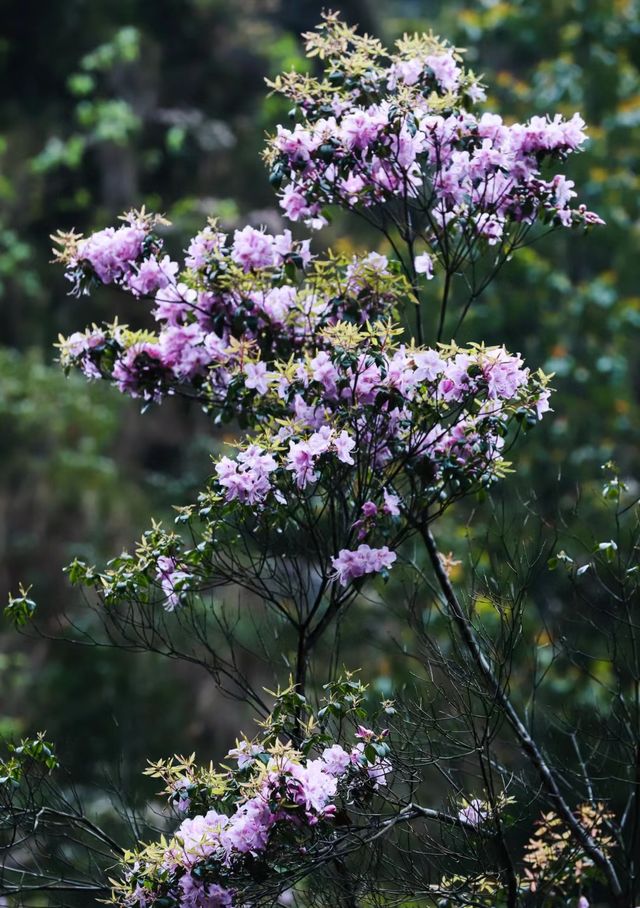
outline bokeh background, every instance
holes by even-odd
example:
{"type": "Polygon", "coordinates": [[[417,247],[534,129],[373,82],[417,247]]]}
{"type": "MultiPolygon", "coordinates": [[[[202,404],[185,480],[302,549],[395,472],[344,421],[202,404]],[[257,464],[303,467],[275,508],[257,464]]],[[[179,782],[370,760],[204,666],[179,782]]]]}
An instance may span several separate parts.
{"type": "MultiPolygon", "coordinates": [[[[217,215],[228,229],[246,223],[279,226],[279,216],[260,156],[264,135],[287,115],[280,101],[267,95],[264,78],[303,64],[299,34],[318,22],[323,3],[306,0],[3,0],[0,30],[0,596],[32,583],[40,614],[40,636],[21,637],[0,621],[0,739],[47,729],[75,780],[89,782],[115,771],[133,788],[146,759],[195,750],[205,759],[223,753],[238,731],[241,709],[218,697],[207,678],[188,667],[57,640],[70,625],[93,620],[61,570],[75,555],[100,563],[131,542],[153,516],[170,518],[172,505],[187,502],[208,472],[210,454],[222,441],[199,415],[173,401],[145,414],[113,389],[63,375],[55,363],[56,337],[105,318],[141,319],[141,313],[105,289],[88,300],[69,297],[60,270],[50,265],[50,234],[58,228],[88,231],[110,224],[123,209],[142,205],[165,212],[173,223],[167,244],[177,253],[208,215],[217,215]]],[[[580,110],[590,126],[590,146],[568,168],[585,201],[607,221],[607,227],[581,239],[556,235],[520,253],[476,307],[461,338],[505,343],[556,376],[555,414],[518,449],[516,474],[502,486],[497,504],[507,510],[535,497],[536,511],[551,525],[561,514],[570,531],[576,504],[596,538],[602,516],[596,501],[603,463],[614,456],[628,477],[638,469],[640,374],[639,210],[640,134],[640,4],[634,0],[443,0],[356,0],[331,4],[352,22],[390,42],[405,31],[431,29],[467,49],[471,66],[486,75],[490,106],[511,118],[580,110]]],[[[367,654],[366,674],[376,689],[391,695],[402,681],[402,664],[380,645],[367,654]]],[[[340,217],[316,242],[359,251],[379,242],[340,217]]],[[[481,536],[491,509],[476,508],[445,531],[455,553],[470,525],[481,536]]],[[[568,671],[553,679],[557,697],[584,698],[568,671]]],[[[533,609],[562,607],[543,583],[532,592],[533,609]]],[[[379,639],[390,631],[377,621],[379,639]]]]}

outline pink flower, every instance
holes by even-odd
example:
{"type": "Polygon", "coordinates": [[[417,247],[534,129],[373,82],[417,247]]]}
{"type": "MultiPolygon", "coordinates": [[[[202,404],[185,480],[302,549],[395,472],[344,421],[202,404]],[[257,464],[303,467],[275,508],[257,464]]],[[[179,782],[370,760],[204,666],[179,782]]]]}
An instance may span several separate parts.
{"type": "Polygon", "coordinates": [[[309,482],[314,482],[319,478],[319,474],[314,470],[315,466],[316,458],[307,441],[294,442],[292,440],[289,445],[289,451],[287,457],[287,468],[294,474],[298,488],[304,489],[309,482]]]}
{"type": "Polygon", "coordinates": [[[381,382],[381,375],[380,368],[374,363],[366,364],[365,358],[361,356],[353,383],[353,389],[354,397],[363,403],[368,404],[373,403],[377,392],[381,382]]]}
{"type": "Polygon", "coordinates": [[[221,847],[221,834],[230,821],[226,816],[218,813],[214,810],[210,810],[206,815],[184,819],[168,848],[168,853],[174,861],[190,866],[208,857],[214,852],[221,847]]]}
{"type": "Polygon", "coordinates": [[[347,432],[343,430],[334,442],[334,447],[339,460],[344,463],[351,465],[353,465],[354,461],[350,453],[355,447],[355,442],[347,432]]]}
{"type": "Polygon", "coordinates": [[[526,383],[528,376],[528,371],[524,368],[522,358],[508,354],[504,347],[487,355],[483,368],[483,374],[488,386],[489,398],[506,400],[513,399],[516,395],[518,390],[526,383]]]}
{"type": "Polygon", "coordinates": [[[445,363],[438,352],[435,350],[427,350],[425,351],[419,351],[413,354],[413,360],[416,366],[415,377],[416,382],[432,381],[440,375],[445,369],[445,363]]]}
{"type": "Polygon", "coordinates": [[[488,819],[488,812],[486,808],[479,799],[472,799],[468,805],[459,810],[458,817],[460,821],[475,828],[479,827],[488,819]]]}
{"type": "Polygon", "coordinates": [[[412,59],[400,61],[394,64],[390,68],[390,72],[387,83],[387,87],[393,91],[396,87],[399,80],[407,85],[413,85],[417,83],[424,72],[425,65],[424,61],[418,58],[412,58],[412,59]]]}
{"type": "Polygon", "coordinates": [[[196,270],[203,268],[212,255],[222,253],[226,239],[226,234],[214,231],[211,226],[207,226],[194,237],[190,242],[185,260],[185,265],[189,268],[196,270]]]}
{"type": "Polygon", "coordinates": [[[572,189],[575,185],[574,181],[566,179],[563,175],[557,174],[550,183],[553,189],[556,205],[560,208],[565,208],[572,198],[576,197],[576,192],[572,189]]]}
{"type": "Polygon", "coordinates": [[[192,578],[190,574],[178,568],[177,562],[174,557],[166,556],[159,556],[156,562],[157,568],[156,578],[160,580],[161,586],[166,598],[164,604],[165,610],[169,612],[174,611],[176,607],[180,604],[181,592],[188,590],[188,583],[192,578]]]}
{"type": "Polygon", "coordinates": [[[181,892],[181,908],[232,908],[233,902],[233,893],[218,884],[204,882],[187,873],[181,879],[179,884],[181,892]]]}
{"type": "Polygon", "coordinates": [[[101,329],[96,329],[89,332],[76,332],[66,338],[62,345],[64,353],[70,356],[75,357],[88,352],[103,344],[107,337],[101,329]]]}
{"type": "Polygon", "coordinates": [[[168,255],[160,261],[153,255],[143,260],[134,272],[127,277],[126,286],[137,296],[148,296],[165,287],[174,281],[179,267],[177,263],[171,261],[168,255]]]}
{"type": "Polygon", "coordinates": [[[255,270],[272,266],[274,262],[273,237],[268,235],[263,231],[248,226],[240,230],[235,230],[231,254],[232,259],[246,271],[255,270]]]}
{"type": "Polygon", "coordinates": [[[253,744],[245,740],[237,742],[237,747],[228,751],[227,756],[237,759],[238,769],[243,770],[254,762],[254,758],[257,754],[262,753],[263,747],[253,744]]]}
{"type": "Polygon", "coordinates": [[[351,753],[351,760],[354,765],[366,770],[367,776],[373,783],[374,788],[379,788],[387,785],[387,777],[392,771],[392,765],[390,761],[377,755],[372,763],[365,755],[365,743],[372,740],[377,736],[373,731],[360,727],[356,736],[364,739],[354,747],[351,753]]]}
{"type": "Polygon", "coordinates": [[[158,384],[163,372],[164,365],[160,349],[157,345],[145,342],[139,342],[128,348],[116,362],[113,368],[112,376],[119,390],[134,397],[155,398],[159,395],[158,384]]]}
{"type": "Polygon", "coordinates": [[[489,245],[496,245],[502,238],[504,230],[504,222],[501,218],[484,213],[476,216],[476,227],[478,234],[486,239],[489,245]]]}
{"type": "Polygon", "coordinates": [[[400,498],[395,494],[385,489],[383,491],[384,511],[389,515],[393,517],[400,516],[400,510],[399,506],[400,502],[400,498]]]}
{"type": "Polygon", "coordinates": [[[267,370],[267,366],[263,361],[256,363],[247,363],[244,368],[245,380],[245,387],[249,389],[254,389],[261,395],[268,393],[269,383],[272,374],[267,370]]]}
{"type": "Polygon", "coordinates": [[[297,300],[296,287],[286,286],[272,288],[261,294],[256,294],[256,305],[275,323],[283,325],[286,321],[290,313],[295,307],[297,300]]]}
{"type": "Polygon", "coordinates": [[[295,763],[289,768],[294,782],[291,788],[291,794],[294,801],[304,808],[307,814],[307,821],[313,825],[317,817],[325,815],[331,799],[335,796],[337,789],[337,778],[329,772],[326,763],[321,759],[307,761],[306,767],[295,763]]]}
{"type": "Polygon", "coordinates": [[[287,185],[282,193],[280,203],[286,214],[289,219],[294,222],[308,218],[313,214],[313,206],[309,205],[305,197],[292,183],[287,185]]]}
{"type": "Polygon", "coordinates": [[[355,110],[343,117],[341,127],[341,136],[348,150],[361,150],[367,148],[378,136],[385,124],[386,117],[373,107],[369,110],[360,108],[355,110]]]}
{"type": "Polygon", "coordinates": [[[536,404],[536,412],[539,419],[541,419],[544,413],[552,411],[549,404],[550,392],[549,390],[543,390],[540,394],[538,400],[536,404]]]}
{"type": "Polygon", "coordinates": [[[267,800],[261,796],[256,796],[239,807],[236,812],[229,820],[220,838],[223,849],[229,854],[235,852],[242,854],[251,853],[255,855],[266,848],[270,830],[276,818],[269,809],[267,800]]]}
{"type": "Polygon", "coordinates": [[[370,779],[373,783],[375,789],[382,787],[387,785],[387,778],[391,773],[393,768],[391,762],[386,759],[377,758],[374,764],[368,767],[367,772],[370,779]]]}
{"type": "Polygon", "coordinates": [[[332,558],[332,565],[334,569],[334,576],[343,586],[347,586],[354,580],[366,574],[380,572],[390,568],[396,560],[397,555],[386,546],[375,550],[366,544],[361,544],[356,551],[342,549],[337,556],[332,558]]]}
{"type": "Polygon", "coordinates": [[[278,125],[275,143],[276,147],[287,156],[292,163],[305,163],[309,161],[311,153],[317,144],[307,130],[305,130],[301,124],[296,124],[293,131],[278,125]]]}
{"type": "Polygon", "coordinates": [[[344,774],[351,762],[350,756],[340,745],[335,744],[323,751],[321,758],[325,765],[327,771],[330,775],[338,777],[344,774]]]}
{"type": "Polygon", "coordinates": [[[235,461],[227,457],[222,457],[215,467],[219,485],[225,489],[225,499],[229,502],[235,500],[251,505],[262,504],[271,489],[270,474],[276,470],[277,464],[272,456],[263,452],[257,445],[251,445],[247,450],[239,454],[235,461]]]}
{"type": "Polygon", "coordinates": [[[355,205],[358,201],[358,196],[367,185],[365,180],[361,175],[350,172],[347,177],[340,180],[340,187],[344,196],[346,196],[350,205],[355,205]]]}
{"type": "Polygon", "coordinates": [[[134,265],[141,253],[143,243],[145,236],[145,231],[138,226],[128,225],[116,229],[111,227],[95,233],[89,237],[79,242],[77,252],[77,260],[88,262],[102,283],[107,284],[120,280],[126,275],[132,272],[134,265]]]}
{"type": "Polygon", "coordinates": [[[424,274],[428,280],[433,278],[433,261],[431,256],[427,253],[423,253],[415,258],[414,263],[414,267],[417,274],[424,274]]]}
{"type": "Polygon", "coordinates": [[[460,68],[456,64],[451,54],[446,53],[437,55],[430,55],[426,57],[425,61],[433,72],[440,87],[445,91],[450,92],[455,91],[459,83],[461,72],[460,68]]]}
{"type": "Polygon", "coordinates": [[[171,370],[178,379],[189,379],[204,372],[210,361],[210,355],[203,343],[205,335],[198,323],[193,323],[188,325],[169,326],[160,334],[159,345],[162,358],[164,365],[171,370]]]}
{"type": "Polygon", "coordinates": [[[193,312],[197,296],[196,291],[188,287],[182,282],[175,284],[168,282],[156,291],[156,306],[153,312],[154,317],[157,321],[164,322],[173,327],[184,324],[189,313],[193,312]]]}
{"type": "Polygon", "coordinates": [[[334,396],[337,392],[337,386],[338,372],[327,352],[321,351],[310,362],[312,378],[322,384],[328,396],[334,396]]]}

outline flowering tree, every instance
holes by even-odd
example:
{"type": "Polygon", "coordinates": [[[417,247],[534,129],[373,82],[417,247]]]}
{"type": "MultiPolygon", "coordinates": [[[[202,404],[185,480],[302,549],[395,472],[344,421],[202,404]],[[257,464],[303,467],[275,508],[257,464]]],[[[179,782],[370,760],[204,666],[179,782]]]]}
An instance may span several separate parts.
{"type": "MultiPolygon", "coordinates": [[[[453,905],[586,904],[592,888],[617,905],[634,906],[639,893],[637,852],[640,826],[640,674],[632,609],[636,575],[619,554],[637,540],[620,478],[609,480],[604,497],[615,505],[618,540],[605,544],[585,566],[563,551],[553,557],[575,589],[588,568],[616,593],[625,622],[605,718],[616,735],[616,783],[626,791],[626,808],[618,816],[590,772],[600,747],[584,755],[572,728],[577,763],[571,778],[538,739],[526,696],[512,696],[510,678],[523,620],[523,595],[494,586],[498,622],[492,631],[473,610],[478,591],[458,592],[452,578],[453,560],[439,551],[433,528],[451,504],[489,489],[509,472],[511,446],[549,411],[550,378],[503,348],[454,341],[470,307],[516,251],[547,231],[603,224],[575,198],[573,182],[554,170],[586,141],[582,118],[540,117],[508,126],[497,114],[472,112],[485,97],[481,82],[463,66],[460,52],[431,35],[404,36],[392,54],[329,14],[305,42],[319,74],[285,73],[270,86],[291,101],[293,123],[269,138],[265,157],[286,218],[317,231],[338,205],[380,230],[386,251],[353,257],[312,255],[310,241],[247,227],[229,236],[213,220],[191,241],[182,267],[164,250],[163,218],[137,210],[91,237],[60,233],[57,254],[78,297],[110,283],[150,308],[157,330],[108,323],[60,341],[61,363],[153,406],[175,394],[196,402],[214,422],[237,426],[237,442],[215,465],[196,502],[178,508],[175,531],[155,523],[135,547],[99,569],[76,559],[69,568],[70,580],[86,589],[112,644],[199,663],[226,694],[250,703],[261,723],[257,737],[241,737],[220,769],[178,756],[152,765],[148,773],[162,782],[171,811],[161,819],[122,808],[130,839],[121,843],[89,815],[59,775],[53,746],[41,737],[14,747],[1,770],[3,872],[0,889],[19,905],[65,893],[95,893],[124,908],[206,908],[263,903],[453,905]],[[364,683],[340,665],[340,636],[363,603],[379,608],[386,601],[412,633],[405,653],[421,670],[408,697],[373,706],[364,683]],[[248,649],[273,672],[275,691],[263,691],[245,666],[248,649]],[[532,803],[540,819],[523,837],[523,824],[532,803]]],[[[18,625],[29,621],[35,606],[23,590],[6,609],[18,625]]],[[[544,678],[532,678],[532,702],[544,678]]]]}

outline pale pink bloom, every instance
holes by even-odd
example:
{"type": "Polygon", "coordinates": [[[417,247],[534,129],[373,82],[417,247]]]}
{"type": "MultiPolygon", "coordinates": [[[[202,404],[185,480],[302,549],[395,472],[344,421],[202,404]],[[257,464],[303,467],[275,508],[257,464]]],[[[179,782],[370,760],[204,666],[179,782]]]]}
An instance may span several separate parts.
{"type": "Polygon", "coordinates": [[[479,827],[488,819],[488,812],[486,808],[479,799],[472,799],[469,803],[458,812],[458,817],[460,821],[475,828],[479,827]]]}
{"type": "Polygon", "coordinates": [[[356,443],[344,429],[335,439],[334,443],[334,447],[339,460],[349,465],[353,465],[354,461],[351,455],[351,451],[355,448],[356,443]]]}
{"type": "Polygon", "coordinates": [[[245,387],[249,389],[255,389],[258,394],[262,395],[267,393],[269,388],[269,381],[273,373],[269,372],[264,362],[248,363],[244,366],[245,381],[245,387]]]}
{"type": "Polygon", "coordinates": [[[414,265],[416,273],[425,275],[427,279],[433,279],[433,259],[429,254],[425,252],[415,258],[414,265]]]}
{"type": "Polygon", "coordinates": [[[179,568],[176,559],[170,556],[159,556],[156,562],[157,568],[156,577],[160,582],[165,598],[163,606],[166,611],[171,612],[180,604],[180,593],[188,589],[188,583],[192,579],[190,574],[179,568]]]}
{"type": "Polygon", "coordinates": [[[325,765],[326,771],[331,775],[338,777],[344,774],[351,762],[350,756],[340,745],[335,744],[323,751],[321,758],[325,765]]]}
{"type": "Polygon", "coordinates": [[[448,92],[455,91],[459,83],[461,72],[460,68],[456,64],[451,54],[445,52],[444,54],[430,55],[426,57],[425,61],[433,72],[439,85],[443,90],[448,92]]]}
{"type": "Polygon", "coordinates": [[[400,498],[395,494],[385,489],[383,491],[384,511],[391,516],[395,517],[400,515],[400,510],[399,506],[400,502],[400,498]]]}
{"type": "Polygon", "coordinates": [[[337,556],[332,558],[332,565],[334,569],[334,577],[344,586],[348,586],[353,580],[361,577],[366,574],[379,572],[391,568],[397,557],[396,553],[389,550],[387,546],[377,549],[372,548],[366,544],[362,544],[354,551],[342,549],[337,556]]]}
{"type": "Polygon", "coordinates": [[[263,231],[248,226],[240,230],[235,230],[231,254],[232,259],[240,265],[246,271],[270,267],[274,262],[274,254],[273,250],[274,238],[263,231]]]}

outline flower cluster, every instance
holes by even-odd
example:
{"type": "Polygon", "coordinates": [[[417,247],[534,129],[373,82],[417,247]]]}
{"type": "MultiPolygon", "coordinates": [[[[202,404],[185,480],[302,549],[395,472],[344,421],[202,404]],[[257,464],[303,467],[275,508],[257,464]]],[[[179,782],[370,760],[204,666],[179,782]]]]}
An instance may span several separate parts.
{"type": "MultiPolygon", "coordinates": [[[[549,409],[547,381],[543,374],[532,375],[519,356],[513,356],[503,348],[441,346],[439,350],[398,346],[379,324],[367,332],[360,332],[355,347],[341,347],[339,330],[331,333],[336,342],[331,353],[324,350],[263,374],[263,385],[259,390],[263,411],[279,419],[276,433],[263,429],[257,446],[254,442],[234,459],[223,457],[215,467],[224,500],[245,502],[252,505],[265,503],[270,491],[278,489],[277,501],[289,502],[292,485],[299,491],[318,485],[324,465],[362,468],[365,461],[383,477],[385,470],[397,485],[401,480],[401,469],[422,467],[422,472],[438,482],[446,472],[460,467],[467,478],[484,479],[499,475],[507,420],[516,414],[534,424],[549,409]]],[[[362,536],[384,514],[399,515],[399,497],[379,481],[377,500],[362,501],[358,524],[362,536]]]]}
{"type": "Polygon", "coordinates": [[[343,548],[336,557],[331,560],[336,573],[336,577],[343,586],[348,586],[352,581],[368,573],[381,573],[391,567],[397,558],[396,553],[390,551],[387,546],[377,549],[372,549],[368,544],[361,544],[354,552],[343,548]]]}
{"type": "MultiPolygon", "coordinates": [[[[494,245],[504,241],[513,226],[532,224],[539,216],[564,227],[577,223],[603,223],[583,206],[572,210],[573,182],[558,173],[545,180],[539,171],[544,160],[562,160],[585,142],[584,122],[578,114],[570,118],[537,116],[523,124],[507,124],[495,113],[474,114],[466,108],[484,98],[484,90],[473,74],[464,70],[460,52],[430,35],[406,36],[397,43],[395,52],[390,54],[376,41],[360,36],[330,13],[316,31],[306,35],[308,55],[321,57],[325,72],[319,81],[298,73],[283,74],[271,86],[294,103],[300,118],[293,128],[278,127],[266,151],[272,183],[280,188],[280,203],[288,218],[317,229],[327,222],[323,213],[328,204],[367,210],[401,197],[408,200],[412,218],[402,225],[426,243],[428,251],[443,260],[449,258],[453,235],[460,245],[456,256],[473,255],[472,238],[494,245]]],[[[432,275],[432,262],[421,257],[415,271],[432,275]]]]}
{"type": "MultiPolygon", "coordinates": [[[[242,904],[242,893],[260,866],[262,878],[275,873],[284,861],[290,865],[301,859],[310,845],[331,829],[339,806],[344,816],[349,802],[373,796],[385,784],[392,767],[387,757],[386,731],[377,733],[360,725],[355,732],[356,742],[347,749],[329,738],[327,726],[312,718],[307,725],[308,732],[303,751],[275,736],[269,719],[266,736],[257,741],[241,740],[227,756],[230,766],[217,771],[196,766],[194,758],[163,761],[151,765],[148,774],[165,782],[165,794],[179,812],[188,814],[169,838],[125,855],[123,879],[113,890],[114,903],[129,908],[149,908],[162,905],[184,908],[228,908],[234,904],[242,904]]],[[[364,688],[347,677],[331,686],[335,706],[335,690],[345,685],[356,690],[349,693],[356,705],[364,688]]],[[[291,687],[277,699],[276,713],[297,695],[291,687]]],[[[346,715],[355,708],[345,704],[346,715]]]]}
{"type": "Polygon", "coordinates": [[[500,480],[509,467],[505,456],[512,429],[524,430],[538,422],[549,407],[548,376],[528,370],[520,357],[498,347],[441,345],[438,349],[406,347],[395,340],[393,327],[377,323],[367,328],[339,325],[328,330],[326,347],[261,372],[261,387],[246,370],[235,375],[232,387],[237,409],[247,408],[258,395],[260,420],[240,450],[217,459],[211,480],[194,505],[180,509],[179,521],[187,524],[195,547],[186,549],[176,536],[158,528],[146,534],[136,556],[121,555],[103,573],[81,571],[79,578],[89,579],[106,601],[115,603],[133,595],[145,602],[157,587],[167,610],[223,582],[247,582],[257,567],[240,556],[244,539],[268,537],[273,527],[288,527],[289,515],[294,515],[299,543],[291,539],[291,555],[304,545],[305,533],[316,540],[314,569],[328,588],[336,584],[346,590],[360,578],[387,574],[397,560],[398,548],[407,537],[438,517],[451,502],[500,480]],[[339,488],[340,507],[332,506],[339,488]]]}
{"type": "MultiPolygon", "coordinates": [[[[151,223],[133,215],[126,217],[126,223],[117,229],[110,227],[95,233],[86,239],[82,238],[78,240],[75,255],[69,263],[74,272],[75,280],[74,291],[79,292],[83,279],[93,273],[102,284],[121,283],[127,284],[131,280],[136,280],[136,264],[141,259],[144,245],[149,235],[151,223]]],[[[152,255],[152,261],[157,264],[157,271],[162,274],[162,267],[152,255]]]]}
{"type": "Polygon", "coordinates": [[[267,364],[277,358],[286,358],[304,349],[319,347],[322,328],[344,320],[358,324],[392,314],[406,291],[405,281],[384,256],[375,253],[351,259],[333,257],[312,262],[307,241],[295,242],[289,230],[275,237],[249,226],[229,237],[212,222],[191,241],[182,270],[166,256],[159,258],[163,240],[154,231],[160,219],[131,212],[127,223],[139,225],[105,230],[86,239],[73,234],[60,235],[58,253],[77,292],[88,292],[94,283],[115,283],[135,297],[149,297],[158,331],[132,331],[117,323],[76,333],[59,341],[63,366],[80,368],[87,377],[111,379],[121,392],[155,402],[188,386],[189,396],[197,395],[205,402],[226,401],[235,373],[243,373],[245,387],[260,394],[265,388],[267,364]],[[116,241],[121,231],[145,237],[137,245],[116,241]]]}

